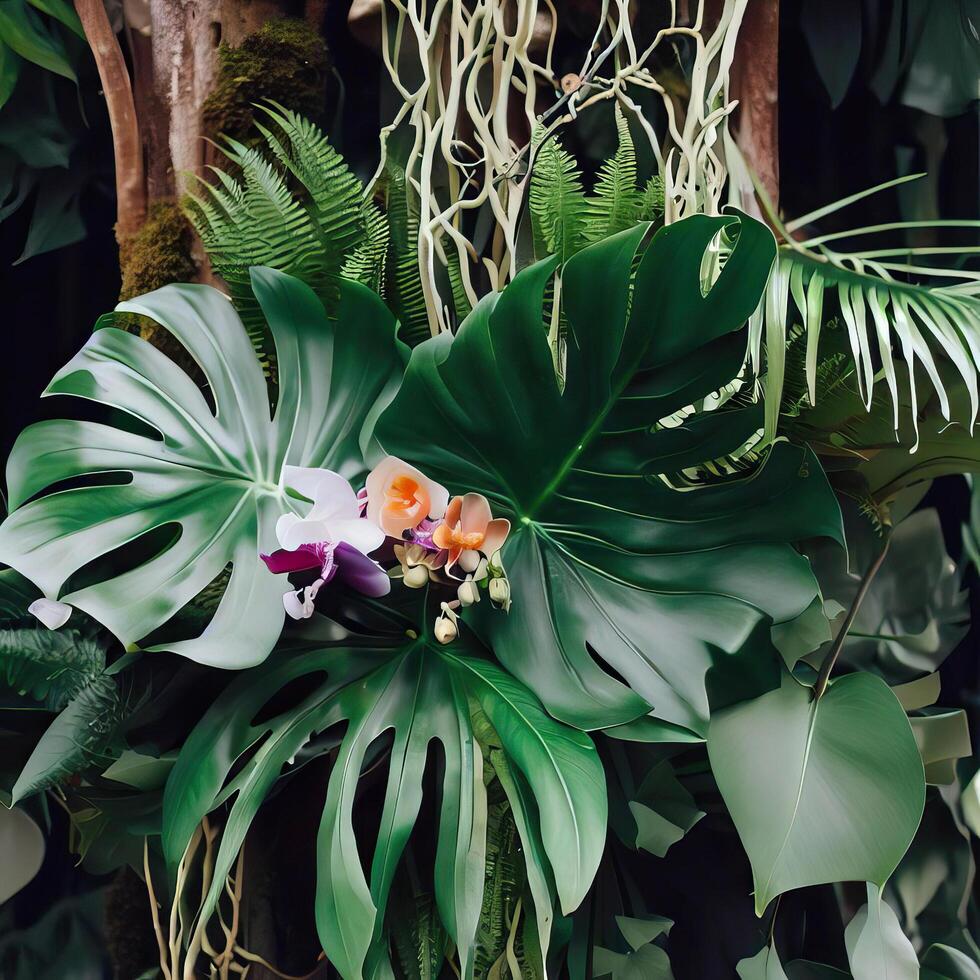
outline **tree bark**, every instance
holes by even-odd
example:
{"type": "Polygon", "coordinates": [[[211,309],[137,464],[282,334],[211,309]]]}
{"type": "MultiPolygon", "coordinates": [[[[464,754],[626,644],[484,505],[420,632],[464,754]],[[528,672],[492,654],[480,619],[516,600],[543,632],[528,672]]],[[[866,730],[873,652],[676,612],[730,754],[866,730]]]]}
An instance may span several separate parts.
{"type": "Polygon", "coordinates": [[[738,37],[735,57],[731,73],[731,94],[739,103],[735,127],[737,143],[745,159],[772,203],[773,208],[778,210],[779,198],[778,59],[779,31],[779,0],[749,0],[738,37]]]}

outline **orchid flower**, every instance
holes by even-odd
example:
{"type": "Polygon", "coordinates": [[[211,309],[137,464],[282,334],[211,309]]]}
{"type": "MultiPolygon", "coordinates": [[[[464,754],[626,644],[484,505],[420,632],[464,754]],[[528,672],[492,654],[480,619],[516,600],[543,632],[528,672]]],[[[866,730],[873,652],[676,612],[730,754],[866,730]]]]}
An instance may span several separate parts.
{"type": "Polygon", "coordinates": [[[312,501],[312,507],[304,517],[293,514],[282,515],[277,523],[276,532],[281,548],[270,555],[260,555],[271,572],[281,574],[319,568],[319,578],[307,588],[285,593],[283,599],[285,611],[294,619],[310,618],[314,610],[313,604],[320,587],[338,576],[358,591],[373,597],[383,596],[390,591],[390,579],[381,567],[367,556],[384,542],[384,533],[375,525],[360,516],[361,509],[357,496],[347,480],[330,470],[286,466],[283,473],[283,484],[312,501]]]}
{"type": "Polygon", "coordinates": [[[446,510],[444,522],[432,533],[432,540],[436,546],[448,552],[446,567],[447,573],[458,562],[464,571],[472,573],[480,566],[480,553],[491,555],[500,550],[510,530],[510,522],[504,518],[493,519],[490,506],[485,496],[477,493],[468,493],[454,498],[446,510]]]}
{"type": "Polygon", "coordinates": [[[427,518],[439,519],[445,513],[448,500],[448,492],[445,487],[428,478],[416,468],[395,457],[388,456],[371,471],[366,482],[368,520],[378,526],[386,534],[395,538],[402,538],[405,531],[412,531],[424,524],[427,518]]]}

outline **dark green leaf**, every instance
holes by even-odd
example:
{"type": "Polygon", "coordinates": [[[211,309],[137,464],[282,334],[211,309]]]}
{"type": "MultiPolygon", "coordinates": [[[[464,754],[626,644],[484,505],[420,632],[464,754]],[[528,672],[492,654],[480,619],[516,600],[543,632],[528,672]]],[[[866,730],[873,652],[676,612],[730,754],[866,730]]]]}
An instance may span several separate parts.
{"type": "Polygon", "coordinates": [[[741,365],[746,341],[740,329],[765,285],[775,248],[769,230],[748,218],[696,216],[663,229],[646,250],[631,288],[632,262],[647,229],[639,227],[584,250],[566,265],[562,277],[569,328],[564,392],[560,392],[541,319],[543,294],[555,262],[542,262],[520,273],[502,294],[485,297],[455,335],[435,338],[414,351],[402,388],[379,423],[379,438],[388,451],[412,462],[455,492],[482,491],[514,526],[502,556],[514,588],[515,603],[507,616],[487,616],[481,625],[503,663],[542,698],[553,715],[585,729],[623,724],[645,714],[701,732],[708,712],[703,676],[721,652],[738,650],[759,619],[761,610],[781,622],[801,614],[817,593],[808,565],[789,543],[807,536],[840,534],[838,510],[815,457],[786,443],[774,448],[766,466],[749,478],[682,493],[662,479],[733,451],[758,427],[757,412],[709,412],[678,428],[660,428],[656,423],[729,382],[741,365]],[[720,277],[705,296],[699,279],[704,249],[723,228],[739,240],[720,277]],[[605,671],[592,654],[626,679],[626,684],[605,671]]]}
{"type": "Polygon", "coordinates": [[[17,692],[27,694],[52,710],[59,711],[86,686],[102,673],[105,665],[105,652],[95,641],[72,630],[51,631],[44,628],[0,629],[0,682],[17,692]]]}
{"type": "Polygon", "coordinates": [[[316,625],[308,647],[275,655],[265,666],[241,676],[219,698],[186,742],[166,788],[163,847],[171,865],[176,864],[202,815],[234,796],[216,862],[214,884],[206,907],[211,907],[258,807],[283,769],[312,735],[340,722],[347,725],[328,788],[317,846],[317,923],[326,954],[345,977],[368,975],[386,956],[380,929],[395,869],[417,818],[430,741],[442,744],[441,803],[435,870],[435,895],[441,919],[459,950],[465,972],[470,972],[483,891],[487,817],[482,754],[470,718],[476,707],[489,721],[510,767],[528,784],[527,807],[533,799],[541,834],[529,832],[528,814],[518,827],[528,851],[546,854],[562,905],[574,909],[590,884],[604,844],[606,805],[602,768],[590,739],[550,719],[530,693],[492,664],[465,654],[458,644],[444,648],[426,639],[407,639],[403,630],[389,641],[314,642],[316,625]],[[351,817],[359,776],[378,739],[391,731],[387,790],[369,878],[364,875],[351,817]],[[277,690],[304,677],[307,693],[298,705],[257,723],[252,721],[277,690]],[[230,780],[231,767],[252,746],[255,750],[230,780]]]}
{"type": "Polygon", "coordinates": [[[39,741],[13,787],[12,796],[15,802],[52,786],[92,765],[106,767],[122,750],[121,726],[126,716],[125,706],[112,678],[103,675],[97,678],[79,692],[53,721],[39,741]]]}
{"type": "Polygon", "coordinates": [[[25,0],[4,0],[0,5],[0,36],[5,44],[24,59],[76,82],[76,76],[64,46],[59,37],[47,28],[40,17],[26,5],[25,0]]]}

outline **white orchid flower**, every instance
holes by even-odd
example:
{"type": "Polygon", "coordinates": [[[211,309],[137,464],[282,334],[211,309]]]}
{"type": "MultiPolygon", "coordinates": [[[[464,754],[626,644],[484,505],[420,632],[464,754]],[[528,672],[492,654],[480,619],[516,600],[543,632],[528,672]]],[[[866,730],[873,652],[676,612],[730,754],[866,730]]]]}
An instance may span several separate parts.
{"type": "Polygon", "coordinates": [[[312,501],[312,506],[306,515],[286,514],[278,519],[276,531],[280,546],[287,551],[293,551],[305,544],[313,542],[330,542],[335,545],[343,543],[366,555],[380,547],[385,537],[384,533],[376,524],[360,517],[360,507],[355,492],[348,481],[335,472],[324,469],[287,466],[283,469],[282,484],[312,501]]]}

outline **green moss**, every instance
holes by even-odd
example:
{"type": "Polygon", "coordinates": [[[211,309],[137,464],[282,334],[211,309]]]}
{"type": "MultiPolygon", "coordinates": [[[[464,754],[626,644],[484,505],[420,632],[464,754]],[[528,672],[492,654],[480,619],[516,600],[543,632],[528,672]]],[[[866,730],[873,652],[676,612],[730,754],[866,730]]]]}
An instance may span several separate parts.
{"type": "Polygon", "coordinates": [[[193,238],[191,226],[176,203],[171,201],[158,201],[150,206],[147,219],[140,231],[120,246],[120,263],[122,275],[120,299],[129,299],[171,283],[193,281],[196,275],[196,268],[191,255],[193,238]]]}
{"type": "Polygon", "coordinates": [[[270,99],[316,121],[325,115],[331,65],[328,50],[322,38],[304,20],[278,19],[267,23],[236,47],[222,44],[219,53],[219,69],[217,85],[202,107],[203,130],[212,139],[224,134],[244,142],[253,137],[254,103],[270,99]]]}
{"type": "MultiPolygon", "coordinates": [[[[127,299],[144,294],[175,282],[193,282],[198,274],[192,256],[193,234],[191,226],[175,201],[157,201],[150,206],[146,222],[137,234],[120,244],[120,265],[122,277],[120,299],[127,299]]],[[[115,325],[135,333],[152,343],[188,370],[193,364],[183,347],[165,330],[148,318],[131,314],[117,315],[115,325]]]]}

